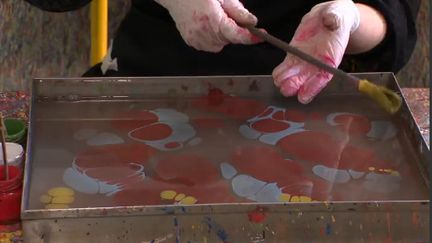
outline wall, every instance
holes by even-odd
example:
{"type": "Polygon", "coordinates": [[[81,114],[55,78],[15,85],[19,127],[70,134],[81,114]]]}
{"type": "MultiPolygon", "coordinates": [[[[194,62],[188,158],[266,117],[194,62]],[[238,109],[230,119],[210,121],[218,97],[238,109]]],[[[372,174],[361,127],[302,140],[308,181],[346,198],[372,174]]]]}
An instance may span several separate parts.
{"type": "MultiPolygon", "coordinates": [[[[89,66],[89,29],[88,6],[77,11],[65,13],[54,13],[44,12],[30,5],[22,0],[0,0],[0,91],[9,90],[19,90],[26,89],[32,77],[50,77],[54,76],[61,77],[80,76],[89,66]]],[[[429,0],[423,0],[418,20],[419,41],[408,65],[399,73],[398,78],[402,85],[420,87],[429,85],[429,30],[428,26],[429,20],[429,0]]],[[[110,0],[110,35],[112,35],[131,3],[125,0],[110,0]]]]}
{"type": "Polygon", "coordinates": [[[430,0],[422,0],[418,16],[417,17],[417,28],[418,38],[416,46],[414,51],[409,61],[405,67],[398,73],[397,77],[402,86],[409,87],[430,87],[430,72],[429,67],[430,49],[430,26],[430,0]]]}

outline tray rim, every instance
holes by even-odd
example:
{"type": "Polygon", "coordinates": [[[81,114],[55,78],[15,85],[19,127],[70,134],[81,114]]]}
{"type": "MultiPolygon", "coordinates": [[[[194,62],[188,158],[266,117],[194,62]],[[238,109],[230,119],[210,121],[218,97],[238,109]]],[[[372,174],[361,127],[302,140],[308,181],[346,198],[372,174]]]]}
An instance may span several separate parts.
{"type": "MultiPolygon", "coordinates": [[[[417,205],[422,208],[425,204],[428,210],[430,200],[397,200],[375,201],[348,201],[326,202],[294,203],[244,203],[222,204],[201,204],[190,206],[168,205],[118,206],[112,207],[90,207],[86,208],[54,209],[49,210],[45,209],[26,209],[27,197],[29,191],[30,171],[30,161],[32,157],[32,148],[31,144],[34,110],[33,106],[36,101],[36,86],[38,82],[43,81],[55,82],[62,81],[72,81],[101,82],[105,81],[116,82],[134,82],[134,80],[139,80],[143,81],[151,79],[192,79],[215,78],[219,79],[230,78],[253,78],[257,79],[262,78],[268,78],[272,75],[222,75],[218,76],[174,76],[152,77],[78,77],[57,78],[55,77],[45,78],[34,78],[31,84],[31,101],[29,109],[29,122],[26,151],[25,168],[21,206],[21,218],[25,220],[57,218],[67,218],[88,217],[138,215],[167,215],[166,208],[172,209],[168,214],[175,213],[184,214],[184,209],[188,207],[190,213],[216,213],[215,207],[219,208],[221,213],[232,212],[230,213],[248,212],[257,207],[270,207],[274,210],[279,211],[285,211],[295,209],[305,211],[317,210],[324,211],[331,209],[333,211],[348,211],[346,205],[351,205],[356,207],[360,211],[370,211],[371,205],[375,205],[374,208],[381,211],[396,206],[402,210],[412,210],[413,205],[417,205]]],[[[424,155],[428,157],[430,148],[421,134],[420,129],[414,120],[412,111],[409,107],[394,74],[390,72],[377,72],[365,73],[352,73],[359,76],[368,75],[390,75],[393,83],[391,85],[394,90],[402,94],[403,104],[403,109],[411,122],[414,121],[414,135],[421,138],[419,142],[420,149],[426,149],[424,155]]],[[[428,189],[429,189],[428,164],[417,165],[428,189]]]]}

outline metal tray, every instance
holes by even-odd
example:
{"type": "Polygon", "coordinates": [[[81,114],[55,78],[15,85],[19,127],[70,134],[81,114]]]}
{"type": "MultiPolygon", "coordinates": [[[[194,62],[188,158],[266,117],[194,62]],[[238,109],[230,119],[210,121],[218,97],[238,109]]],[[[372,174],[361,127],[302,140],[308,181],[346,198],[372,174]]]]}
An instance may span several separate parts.
{"type": "MultiPolygon", "coordinates": [[[[300,105],[295,98],[281,97],[270,76],[232,76],[224,77],[74,78],[35,79],[32,84],[32,99],[22,207],[22,216],[25,242],[349,242],[400,242],[427,242],[429,235],[429,182],[427,156],[429,150],[405,101],[400,112],[394,116],[388,115],[368,99],[360,95],[351,84],[335,80],[309,105],[300,105]],[[68,186],[75,190],[74,201],[63,209],[47,209],[39,198],[51,188],[68,186]],[[198,156],[202,160],[192,157],[174,160],[185,154],[198,156]],[[146,158],[136,162],[135,151],[146,158]],[[335,154],[338,159],[325,159],[335,154]],[[372,157],[363,157],[369,151],[372,157]],[[266,126],[272,122],[280,125],[266,126]]],[[[401,92],[392,73],[364,73],[357,75],[401,92]]]]}

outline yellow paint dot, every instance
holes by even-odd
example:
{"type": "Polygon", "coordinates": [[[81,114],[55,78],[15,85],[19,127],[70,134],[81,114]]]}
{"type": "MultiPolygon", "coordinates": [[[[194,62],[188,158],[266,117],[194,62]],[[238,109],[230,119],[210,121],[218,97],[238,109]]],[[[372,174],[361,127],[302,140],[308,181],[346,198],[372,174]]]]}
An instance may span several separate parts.
{"type": "Polygon", "coordinates": [[[305,196],[300,196],[300,202],[310,202],[313,200],[309,197],[305,196]]]}
{"type": "Polygon", "coordinates": [[[53,188],[48,191],[48,195],[53,196],[51,197],[62,196],[72,196],[74,195],[74,191],[72,189],[65,187],[55,187],[57,188],[53,188]]]}
{"type": "Polygon", "coordinates": [[[389,173],[393,171],[390,169],[384,169],[384,173],[385,172],[389,173]]]}
{"type": "Polygon", "coordinates": [[[296,196],[292,196],[291,198],[291,202],[300,202],[300,197],[296,196]]]}
{"type": "Polygon", "coordinates": [[[370,171],[374,171],[376,169],[374,167],[370,167],[368,168],[370,171]]]}
{"type": "Polygon", "coordinates": [[[391,175],[396,176],[400,176],[400,173],[397,171],[393,171],[392,170],[391,175]]]}
{"type": "Polygon", "coordinates": [[[180,203],[186,205],[191,205],[196,203],[197,201],[197,199],[191,196],[188,196],[186,197],[182,199],[181,199],[180,203]]]}
{"type": "Polygon", "coordinates": [[[44,194],[40,196],[40,202],[45,204],[49,204],[51,202],[52,198],[51,196],[44,194]]]}
{"type": "Polygon", "coordinates": [[[177,192],[172,190],[164,190],[166,191],[162,191],[160,194],[160,196],[161,198],[166,200],[170,200],[174,199],[175,195],[176,197],[177,192]]]}
{"type": "Polygon", "coordinates": [[[282,193],[279,197],[279,201],[284,202],[289,202],[291,197],[290,195],[286,193],[282,193]]]}
{"type": "Polygon", "coordinates": [[[186,195],[182,193],[180,194],[179,194],[175,197],[175,201],[180,201],[186,197],[186,195]]]}
{"type": "Polygon", "coordinates": [[[52,204],[70,204],[74,201],[74,197],[68,196],[56,196],[58,197],[53,197],[52,200],[52,204]]]}
{"type": "Polygon", "coordinates": [[[47,209],[65,209],[70,207],[66,204],[48,204],[44,207],[47,209]]]}

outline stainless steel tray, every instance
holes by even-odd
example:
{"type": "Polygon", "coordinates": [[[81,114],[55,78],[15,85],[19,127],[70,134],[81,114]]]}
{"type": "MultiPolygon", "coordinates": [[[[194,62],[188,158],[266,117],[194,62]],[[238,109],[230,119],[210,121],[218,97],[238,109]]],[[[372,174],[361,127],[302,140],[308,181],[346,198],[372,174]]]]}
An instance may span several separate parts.
{"type": "MultiPolygon", "coordinates": [[[[308,106],[301,105],[293,98],[284,98],[277,92],[270,76],[235,76],[229,77],[92,78],[68,78],[34,79],[32,87],[32,100],[22,210],[23,229],[26,242],[349,242],[427,242],[429,235],[429,184],[427,156],[429,149],[422,137],[405,102],[400,113],[391,117],[362,95],[350,84],[335,80],[308,106]],[[74,201],[62,209],[46,209],[39,197],[51,188],[68,186],[75,190],[74,201]],[[172,159],[185,154],[199,156],[180,159],[172,159]],[[172,199],[166,196],[174,193],[178,198],[172,199]],[[335,154],[338,160],[327,159],[335,154]],[[145,156],[142,160],[137,161],[136,156],[145,156]]],[[[358,75],[401,92],[396,80],[392,73],[365,73],[358,75]]]]}

